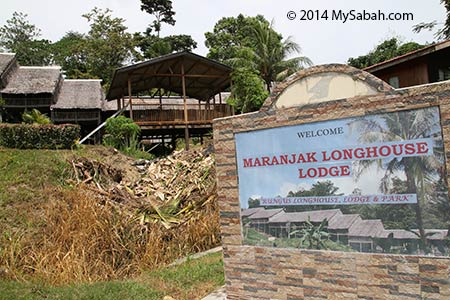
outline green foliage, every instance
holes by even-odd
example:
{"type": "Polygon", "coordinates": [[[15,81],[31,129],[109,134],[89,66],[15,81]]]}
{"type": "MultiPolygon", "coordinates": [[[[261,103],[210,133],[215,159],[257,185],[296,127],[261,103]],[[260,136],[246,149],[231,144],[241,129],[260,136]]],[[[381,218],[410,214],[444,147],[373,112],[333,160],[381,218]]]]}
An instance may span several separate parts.
{"type": "Polygon", "coordinates": [[[292,54],[301,52],[300,46],[289,37],[285,40],[281,40],[281,35],[277,34],[273,28],[273,24],[268,25],[267,23],[259,22],[253,28],[253,34],[256,40],[253,50],[254,50],[255,64],[269,91],[271,87],[272,82],[283,80],[283,79],[306,66],[313,65],[310,59],[306,57],[297,57],[289,59],[286,58],[292,54]]]}
{"type": "Polygon", "coordinates": [[[0,28],[0,47],[1,47],[8,51],[16,53],[16,57],[19,63],[25,65],[47,65],[51,63],[50,41],[38,39],[40,36],[40,30],[34,25],[29,22],[26,14],[19,12],[14,12],[12,18],[6,21],[6,24],[0,28]]]}
{"type": "MultiPolygon", "coordinates": [[[[449,39],[450,37],[450,0],[441,0],[441,2],[444,6],[446,10],[446,19],[444,23],[442,28],[438,30],[435,34],[435,36],[438,40],[442,40],[449,39]]],[[[434,21],[428,22],[422,22],[413,26],[413,31],[417,33],[421,32],[423,30],[428,30],[430,31],[434,29],[438,24],[438,23],[435,19],[434,21]]]]}
{"type": "MultiPolygon", "coordinates": [[[[317,226],[311,223],[309,216],[303,228],[299,232],[301,236],[300,241],[302,247],[309,249],[328,249],[325,243],[329,238],[329,233],[325,229],[328,220],[324,219],[321,224],[317,226]]],[[[291,233],[291,235],[293,234],[295,233],[291,233]]]]}
{"type": "MultiPolygon", "coordinates": [[[[247,17],[241,14],[236,17],[225,17],[221,19],[216,23],[212,32],[206,32],[205,35],[206,40],[205,44],[209,51],[207,57],[213,59],[223,62],[226,62],[230,59],[236,58],[240,49],[245,48],[254,49],[254,45],[256,45],[256,41],[253,29],[260,22],[269,25],[269,23],[262,15],[258,15],[255,17],[247,17]]],[[[274,33],[279,36],[276,39],[281,40],[281,35],[274,33]]]]}
{"type": "Polygon", "coordinates": [[[160,36],[161,27],[161,23],[165,23],[170,25],[174,25],[176,21],[173,17],[175,14],[172,7],[172,0],[141,0],[141,10],[145,11],[155,17],[155,20],[153,21],[153,25],[149,26],[149,30],[154,29],[158,33],[157,36],[160,36]]]}
{"type": "Polygon", "coordinates": [[[160,37],[153,35],[148,31],[143,34],[136,34],[135,36],[138,45],[142,53],[145,58],[149,59],[176,52],[187,51],[191,51],[197,47],[197,43],[194,41],[190,35],[173,35],[165,37],[160,37]]]}
{"type": "Polygon", "coordinates": [[[249,198],[248,201],[248,207],[251,208],[256,208],[262,206],[260,205],[260,201],[259,199],[255,199],[249,198]]]}
{"type": "Polygon", "coordinates": [[[64,35],[61,39],[52,45],[52,49],[53,59],[56,64],[61,66],[65,73],[67,79],[85,79],[97,77],[90,73],[88,66],[89,51],[87,37],[83,34],[71,31],[64,35]]]}
{"type": "Polygon", "coordinates": [[[258,110],[264,102],[264,100],[268,97],[269,93],[265,89],[263,80],[253,71],[248,68],[240,68],[234,70],[232,74],[233,86],[231,96],[228,101],[231,105],[235,106],[236,110],[244,113],[258,110]]]}
{"type": "Polygon", "coordinates": [[[113,281],[93,283],[87,283],[61,286],[51,286],[36,282],[35,283],[0,280],[0,293],[4,300],[22,299],[26,300],[43,299],[54,300],[58,299],[79,300],[103,299],[118,300],[160,300],[166,295],[170,295],[180,299],[199,299],[205,296],[205,294],[223,285],[224,281],[223,265],[221,253],[217,253],[194,260],[190,260],[180,265],[152,272],[148,272],[138,278],[124,281],[113,281]]]}
{"type": "Polygon", "coordinates": [[[382,42],[366,55],[359,56],[355,58],[349,58],[347,63],[353,67],[361,69],[387,60],[407,53],[424,47],[427,45],[422,45],[414,42],[402,43],[398,38],[394,37],[382,42]]]}
{"type": "Polygon", "coordinates": [[[103,79],[104,84],[109,84],[112,78],[113,71],[117,68],[121,67],[125,63],[130,62],[138,54],[134,51],[135,41],[132,34],[126,32],[127,28],[124,24],[125,20],[121,18],[111,16],[112,11],[108,9],[104,10],[97,8],[93,8],[90,12],[83,15],[90,25],[90,29],[83,43],[81,38],[78,39],[84,44],[84,48],[86,52],[86,59],[87,73],[94,77],[103,79]]]}
{"type": "Polygon", "coordinates": [[[105,145],[113,147],[118,149],[128,154],[128,153],[136,151],[138,147],[138,137],[140,133],[140,127],[134,123],[132,119],[123,116],[119,116],[115,118],[111,118],[107,119],[105,128],[106,134],[104,137],[103,142],[105,145]]]}
{"type": "Polygon", "coordinates": [[[232,76],[233,86],[229,103],[235,106],[238,112],[251,112],[259,109],[267,97],[273,82],[282,80],[304,66],[311,65],[311,61],[305,57],[299,57],[287,59],[289,55],[300,52],[300,47],[290,38],[283,40],[282,35],[276,32],[273,27],[263,16],[247,17],[241,14],[236,17],[223,18],[216,23],[212,32],[205,33],[206,40],[205,44],[209,49],[208,57],[222,62],[234,68],[232,76]]]}
{"type": "Polygon", "coordinates": [[[9,148],[26,149],[69,149],[80,136],[80,127],[77,125],[41,125],[17,124],[0,124],[0,146],[9,148]]]}
{"type": "Polygon", "coordinates": [[[46,114],[42,114],[39,110],[33,108],[31,112],[25,111],[22,115],[23,122],[27,124],[31,124],[46,125],[51,123],[50,119],[46,114]]]}

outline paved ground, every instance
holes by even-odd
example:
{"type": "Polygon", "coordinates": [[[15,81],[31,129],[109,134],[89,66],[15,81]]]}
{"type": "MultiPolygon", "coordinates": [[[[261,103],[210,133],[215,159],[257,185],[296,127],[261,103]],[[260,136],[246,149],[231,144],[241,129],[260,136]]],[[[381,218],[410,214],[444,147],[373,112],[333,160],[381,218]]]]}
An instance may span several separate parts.
{"type": "Polygon", "coordinates": [[[226,295],[224,287],[223,287],[219,289],[210,294],[202,299],[203,300],[226,300],[226,295]]]}

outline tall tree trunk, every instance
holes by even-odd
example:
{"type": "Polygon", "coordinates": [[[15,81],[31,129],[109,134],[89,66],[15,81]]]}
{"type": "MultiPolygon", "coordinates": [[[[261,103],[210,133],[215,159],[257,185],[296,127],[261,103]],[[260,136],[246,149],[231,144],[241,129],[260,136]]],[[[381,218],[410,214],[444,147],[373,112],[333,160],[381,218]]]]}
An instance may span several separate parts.
{"type": "MultiPolygon", "coordinates": [[[[422,211],[421,198],[417,191],[417,187],[416,185],[414,172],[411,168],[410,164],[412,164],[411,159],[407,159],[405,166],[405,172],[407,180],[407,193],[416,194],[417,196],[417,203],[413,205],[415,210],[416,216],[416,222],[418,227],[420,240],[421,240],[420,247],[423,251],[427,252],[427,243],[423,221],[422,211]]],[[[412,159],[417,159],[416,157],[412,159]]]]}

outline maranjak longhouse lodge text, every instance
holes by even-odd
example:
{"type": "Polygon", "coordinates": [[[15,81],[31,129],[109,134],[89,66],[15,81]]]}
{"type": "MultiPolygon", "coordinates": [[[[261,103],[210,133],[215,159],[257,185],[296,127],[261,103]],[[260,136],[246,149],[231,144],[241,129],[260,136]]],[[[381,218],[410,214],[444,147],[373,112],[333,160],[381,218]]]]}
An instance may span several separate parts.
{"type": "Polygon", "coordinates": [[[369,145],[326,150],[262,156],[243,158],[242,164],[243,168],[248,168],[302,164],[311,164],[310,167],[302,167],[298,169],[298,178],[342,177],[351,176],[351,164],[343,164],[338,162],[380,159],[391,157],[424,156],[432,154],[432,139],[422,139],[420,140],[415,140],[392,142],[387,142],[380,145],[369,145]]]}

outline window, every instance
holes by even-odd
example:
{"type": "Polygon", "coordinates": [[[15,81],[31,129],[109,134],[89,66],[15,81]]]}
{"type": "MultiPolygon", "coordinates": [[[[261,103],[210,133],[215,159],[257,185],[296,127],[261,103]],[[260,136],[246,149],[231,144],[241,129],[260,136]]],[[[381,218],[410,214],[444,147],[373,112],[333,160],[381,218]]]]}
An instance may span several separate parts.
{"type": "Polygon", "coordinates": [[[450,68],[446,68],[448,69],[439,69],[438,72],[438,81],[450,80],[450,68]]]}
{"type": "Polygon", "coordinates": [[[399,88],[399,78],[398,76],[394,76],[389,78],[389,83],[392,87],[397,88],[399,88]]]}

